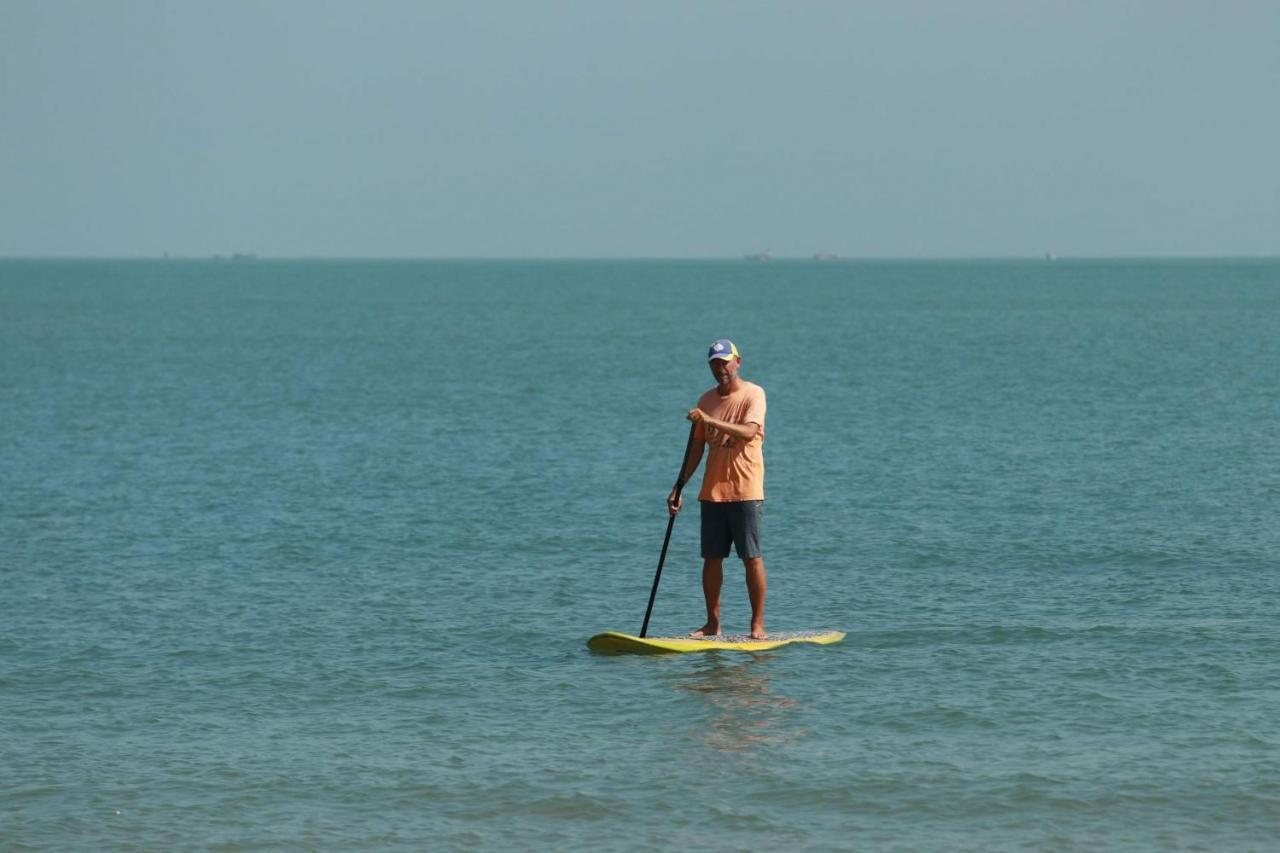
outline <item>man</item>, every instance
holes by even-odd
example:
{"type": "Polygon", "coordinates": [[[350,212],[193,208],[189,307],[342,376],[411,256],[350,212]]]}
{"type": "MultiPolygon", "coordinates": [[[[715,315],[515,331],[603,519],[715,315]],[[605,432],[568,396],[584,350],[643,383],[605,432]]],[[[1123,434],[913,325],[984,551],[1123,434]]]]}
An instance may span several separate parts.
{"type": "MultiPolygon", "coordinates": [[[[706,623],[690,635],[696,638],[721,634],[720,598],[723,575],[722,565],[732,543],[745,568],[748,592],[752,610],[750,636],[755,639],[765,639],[764,613],[767,579],[760,546],[764,492],[763,444],[766,401],[764,389],[739,377],[740,355],[732,340],[720,339],[712,343],[707,359],[716,384],[699,398],[697,406],[689,411],[686,418],[694,423],[694,440],[680,480],[685,483],[698,469],[705,445],[710,450],[699,496],[701,511],[701,552],[704,559],[702,581],[707,613],[706,623]]],[[[667,498],[669,513],[674,516],[682,507],[682,501],[674,488],[667,498]]]]}

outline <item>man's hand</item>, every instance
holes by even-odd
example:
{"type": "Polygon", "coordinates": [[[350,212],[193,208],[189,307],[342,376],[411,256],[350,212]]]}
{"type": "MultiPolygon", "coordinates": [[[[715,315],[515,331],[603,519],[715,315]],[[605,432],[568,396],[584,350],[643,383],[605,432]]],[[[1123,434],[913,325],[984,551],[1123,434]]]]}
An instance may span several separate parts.
{"type": "Polygon", "coordinates": [[[686,416],[689,421],[694,423],[703,422],[709,422],[711,419],[699,408],[695,407],[688,412],[686,416]]]}
{"type": "Polygon", "coordinates": [[[679,512],[682,507],[682,497],[674,487],[667,499],[667,504],[670,516],[674,516],[679,512]]]}

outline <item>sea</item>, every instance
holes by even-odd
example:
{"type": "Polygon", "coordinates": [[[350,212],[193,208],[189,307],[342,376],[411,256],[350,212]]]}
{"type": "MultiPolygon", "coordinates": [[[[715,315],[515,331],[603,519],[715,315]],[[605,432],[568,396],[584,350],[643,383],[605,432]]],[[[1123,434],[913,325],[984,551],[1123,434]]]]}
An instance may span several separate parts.
{"type": "MultiPolygon", "coordinates": [[[[1270,851],[1280,840],[1280,259],[806,260],[242,260],[0,260],[0,850],[447,850],[1270,851]],[[711,384],[706,347],[721,336],[738,343],[742,375],[767,391],[765,541],[768,630],[844,630],[840,645],[660,656],[596,655],[585,642],[599,631],[639,633],[667,524],[665,505],[689,431],[685,413],[711,384]]],[[[677,516],[649,634],[684,634],[703,623],[696,505],[677,516]]],[[[726,560],[724,629],[746,631],[750,615],[740,563],[726,560]]]]}

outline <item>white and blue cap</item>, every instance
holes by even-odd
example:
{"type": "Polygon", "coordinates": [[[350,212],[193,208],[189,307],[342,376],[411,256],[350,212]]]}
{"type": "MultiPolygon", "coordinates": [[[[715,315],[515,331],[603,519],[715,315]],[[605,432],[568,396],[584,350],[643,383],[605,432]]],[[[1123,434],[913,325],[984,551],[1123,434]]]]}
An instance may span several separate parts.
{"type": "Polygon", "coordinates": [[[734,358],[740,358],[739,352],[736,346],[731,340],[725,339],[718,339],[711,346],[708,353],[708,361],[717,359],[726,360],[730,360],[734,358]]]}

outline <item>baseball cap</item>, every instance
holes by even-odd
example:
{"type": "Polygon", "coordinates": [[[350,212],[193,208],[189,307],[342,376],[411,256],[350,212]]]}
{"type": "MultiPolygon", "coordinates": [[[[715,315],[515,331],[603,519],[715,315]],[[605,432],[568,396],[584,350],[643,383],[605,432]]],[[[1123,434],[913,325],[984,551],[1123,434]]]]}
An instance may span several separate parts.
{"type": "Polygon", "coordinates": [[[737,347],[731,340],[725,339],[719,339],[712,344],[708,353],[708,361],[716,359],[729,360],[736,357],[740,357],[737,347]]]}

